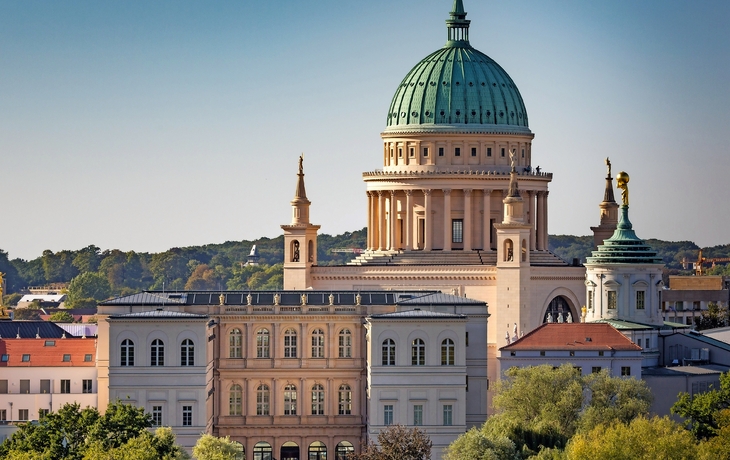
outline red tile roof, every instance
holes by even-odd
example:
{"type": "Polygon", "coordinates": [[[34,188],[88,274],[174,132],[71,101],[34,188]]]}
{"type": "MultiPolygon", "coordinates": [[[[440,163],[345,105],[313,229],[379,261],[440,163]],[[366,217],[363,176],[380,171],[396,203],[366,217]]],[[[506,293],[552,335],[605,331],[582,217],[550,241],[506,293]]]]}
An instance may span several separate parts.
{"type": "Polygon", "coordinates": [[[0,353],[3,357],[0,361],[0,367],[94,367],[96,358],[96,339],[67,338],[65,339],[0,339],[0,353]],[[21,357],[25,354],[30,355],[30,360],[24,362],[21,357]],[[63,361],[64,355],[70,355],[70,361],[63,361]],[[91,355],[91,361],[84,361],[85,355],[91,355]],[[4,355],[9,358],[4,362],[4,355]],[[47,341],[49,345],[45,346],[47,341]]]}
{"type": "Polygon", "coordinates": [[[499,349],[508,351],[525,350],[602,350],[641,351],[640,347],[632,342],[624,335],[609,324],[601,323],[545,323],[511,344],[499,349]]]}

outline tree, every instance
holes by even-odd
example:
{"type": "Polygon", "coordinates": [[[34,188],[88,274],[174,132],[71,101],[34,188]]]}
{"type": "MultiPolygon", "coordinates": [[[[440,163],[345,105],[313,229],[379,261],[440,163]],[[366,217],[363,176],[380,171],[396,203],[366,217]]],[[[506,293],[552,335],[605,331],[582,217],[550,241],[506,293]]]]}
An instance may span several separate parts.
{"type": "Polygon", "coordinates": [[[90,245],[85,248],[78,251],[73,259],[72,264],[81,274],[89,272],[93,272],[97,271],[101,260],[100,253],[100,248],[94,245],[90,245]]]}
{"type": "Polygon", "coordinates": [[[728,308],[721,306],[714,302],[709,302],[707,311],[703,311],[699,317],[695,317],[695,323],[697,330],[702,330],[722,327],[728,324],[728,319],[730,318],[728,308]]]}
{"type": "Polygon", "coordinates": [[[378,441],[378,446],[371,441],[366,447],[360,455],[355,457],[361,460],[431,460],[431,453],[432,443],[426,433],[416,428],[410,429],[401,425],[391,425],[379,433],[377,437],[378,441]]]}
{"type": "Polygon", "coordinates": [[[644,417],[638,417],[628,424],[616,422],[610,425],[599,425],[585,433],[580,433],[571,439],[566,448],[567,457],[572,460],[614,459],[619,460],[655,460],[659,459],[688,460],[697,458],[697,445],[691,434],[675,422],[666,417],[648,419],[644,417]]]}
{"type": "Polygon", "coordinates": [[[494,436],[490,436],[486,429],[482,429],[472,428],[453,442],[447,449],[444,460],[520,460],[521,457],[517,451],[515,444],[507,437],[502,435],[494,436]]]}
{"type": "Polygon", "coordinates": [[[193,448],[193,456],[198,460],[236,460],[240,452],[239,444],[230,440],[228,436],[224,438],[213,436],[209,434],[203,434],[198,440],[193,448]]]}
{"type": "Polygon", "coordinates": [[[648,414],[653,396],[643,380],[628,378],[612,378],[606,369],[599,373],[590,374],[583,377],[584,386],[590,394],[590,402],[580,417],[579,429],[588,430],[599,424],[609,424],[616,420],[627,424],[636,417],[648,414]]]}
{"type": "Polygon", "coordinates": [[[185,290],[213,290],[219,287],[218,278],[217,280],[215,271],[206,264],[198,264],[192,272],[191,276],[189,277],[185,286],[185,290]]]}
{"type": "Polygon", "coordinates": [[[142,431],[139,436],[132,438],[127,442],[118,447],[112,448],[105,447],[103,443],[97,441],[84,451],[83,460],[186,460],[190,458],[189,456],[179,445],[175,444],[175,436],[170,427],[159,427],[153,434],[146,430],[142,431]]]}
{"type": "Polygon", "coordinates": [[[14,314],[14,319],[19,320],[32,320],[36,321],[40,320],[40,301],[36,300],[26,306],[22,308],[16,308],[13,310],[14,314]]]}
{"type": "Polygon", "coordinates": [[[93,301],[98,301],[103,300],[109,297],[111,293],[111,288],[106,277],[96,272],[87,272],[72,279],[68,289],[68,296],[67,303],[69,307],[76,308],[84,302],[88,303],[89,299],[93,301]]]}
{"type": "Polygon", "coordinates": [[[103,416],[94,408],[88,407],[82,410],[77,403],[64,405],[56,412],[49,413],[36,422],[20,424],[18,430],[0,446],[0,458],[24,455],[28,453],[34,458],[62,459],[66,458],[77,459],[82,458],[87,448],[97,443],[103,451],[120,447],[130,440],[139,436],[151,426],[151,416],[145,413],[143,408],[139,408],[116,401],[110,404],[103,416]]]}
{"type": "Polygon", "coordinates": [[[62,323],[70,323],[74,322],[74,317],[68,312],[62,311],[58,311],[50,315],[49,321],[53,322],[62,323]]]}
{"type": "Polygon", "coordinates": [[[687,393],[680,393],[677,402],[671,407],[671,412],[685,418],[684,425],[694,434],[697,439],[703,439],[716,436],[720,427],[719,417],[724,409],[730,408],[730,371],[720,375],[720,388],[697,394],[692,396],[687,393]]]}

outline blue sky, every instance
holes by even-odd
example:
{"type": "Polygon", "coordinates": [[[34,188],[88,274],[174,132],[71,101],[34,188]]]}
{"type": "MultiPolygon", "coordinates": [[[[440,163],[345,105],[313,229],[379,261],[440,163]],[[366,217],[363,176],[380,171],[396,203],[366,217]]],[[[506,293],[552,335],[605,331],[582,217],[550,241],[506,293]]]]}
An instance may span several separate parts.
{"type": "MultiPolygon", "coordinates": [[[[303,153],[312,220],[330,234],[362,228],[367,220],[362,172],[381,168],[381,137],[390,100],[402,77],[421,59],[444,44],[450,0],[294,1],[280,0],[232,2],[0,1],[0,231],[0,246],[13,257],[35,258],[44,250],[77,249],[93,243],[103,248],[157,252],[173,247],[279,235],[280,224],[289,222],[298,154],[303,153]]],[[[703,246],[730,242],[729,186],[730,104],[730,2],[657,0],[600,2],[531,0],[505,2],[465,0],[473,46],[495,59],[514,79],[525,101],[534,134],[533,165],[552,173],[549,233],[586,235],[597,222],[605,172],[604,157],[610,156],[615,169],[631,174],[631,218],[639,237],[694,241],[703,246]]]]}

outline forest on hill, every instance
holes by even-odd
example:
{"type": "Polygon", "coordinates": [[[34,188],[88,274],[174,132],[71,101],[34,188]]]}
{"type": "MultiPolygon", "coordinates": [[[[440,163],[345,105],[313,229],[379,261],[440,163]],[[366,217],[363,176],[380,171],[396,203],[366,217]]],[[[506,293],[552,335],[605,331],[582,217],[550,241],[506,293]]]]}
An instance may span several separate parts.
{"type": "MultiPolygon", "coordinates": [[[[283,235],[275,238],[263,238],[170,249],[161,253],[124,252],[116,249],[102,250],[94,244],[78,250],[44,251],[41,256],[31,260],[9,259],[8,254],[0,249],[0,271],[6,274],[6,302],[12,305],[20,297],[17,293],[30,286],[42,286],[57,283],[68,283],[69,307],[93,306],[97,301],[113,296],[124,295],[147,289],[158,290],[244,290],[281,289],[283,284],[283,235]],[[253,244],[257,247],[260,258],[259,265],[245,265],[253,244]]],[[[343,265],[355,256],[352,252],[333,252],[332,249],[353,249],[366,247],[366,228],[334,236],[321,233],[318,238],[318,261],[320,265],[343,265]]],[[[651,239],[646,241],[655,249],[666,265],[665,274],[691,274],[692,262],[696,260],[699,246],[690,241],[674,242],[651,239]],[[682,260],[688,261],[687,269],[683,269],[682,260]]],[[[592,236],[550,235],[549,249],[564,260],[578,259],[583,263],[592,250],[592,236]]],[[[703,248],[703,255],[709,258],[730,257],[730,244],[703,248]]],[[[708,270],[708,274],[730,274],[727,265],[719,265],[708,270]]]]}

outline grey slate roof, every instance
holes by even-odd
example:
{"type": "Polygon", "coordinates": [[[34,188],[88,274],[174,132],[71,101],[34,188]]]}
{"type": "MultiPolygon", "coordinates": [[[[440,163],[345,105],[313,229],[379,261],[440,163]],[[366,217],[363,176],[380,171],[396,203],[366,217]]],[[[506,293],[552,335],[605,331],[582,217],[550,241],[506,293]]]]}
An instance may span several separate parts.
{"type": "Polygon", "coordinates": [[[419,296],[404,300],[399,301],[398,305],[406,306],[417,305],[485,305],[485,302],[465,297],[442,293],[438,292],[419,296]]]}
{"type": "Polygon", "coordinates": [[[726,372],[730,369],[726,366],[709,364],[710,365],[688,366],[662,367],[648,368],[642,369],[642,375],[655,376],[668,376],[685,377],[688,375],[711,375],[726,372]]]}
{"type": "Polygon", "coordinates": [[[153,310],[151,311],[140,312],[117,315],[110,315],[109,319],[149,319],[153,318],[164,319],[205,319],[209,317],[206,315],[183,312],[163,310],[153,310]]]}
{"type": "Polygon", "coordinates": [[[36,338],[37,334],[43,339],[62,338],[65,332],[65,336],[70,338],[75,336],[65,331],[65,330],[53,323],[44,321],[0,321],[0,338],[7,339],[16,338],[18,334],[22,338],[36,338]]]}
{"type": "Polygon", "coordinates": [[[101,302],[100,305],[148,305],[152,306],[171,305],[185,305],[187,302],[187,293],[163,292],[145,291],[140,293],[114,298],[101,302]]]}
{"type": "Polygon", "coordinates": [[[461,319],[466,320],[467,316],[465,315],[442,312],[438,312],[416,309],[415,310],[411,310],[388,313],[371,315],[370,318],[375,319],[453,319],[457,320],[461,319]]]}

